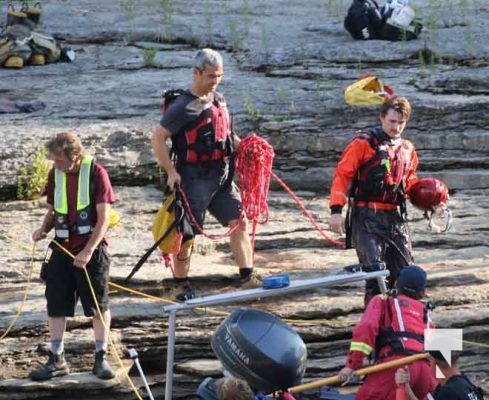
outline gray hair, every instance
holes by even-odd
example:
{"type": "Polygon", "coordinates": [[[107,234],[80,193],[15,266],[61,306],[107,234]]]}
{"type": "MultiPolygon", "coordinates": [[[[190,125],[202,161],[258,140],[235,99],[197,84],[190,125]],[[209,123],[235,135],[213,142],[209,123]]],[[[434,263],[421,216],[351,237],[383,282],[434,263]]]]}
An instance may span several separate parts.
{"type": "Polygon", "coordinates": [[[194,67],[200,71],[204,70],[206,65],[209,65],[213,67],[223,66],[223,61],[222,57],[218,51],[209,48],[205,48],[199,50],[196,55],[194,63],[194,67]]]}

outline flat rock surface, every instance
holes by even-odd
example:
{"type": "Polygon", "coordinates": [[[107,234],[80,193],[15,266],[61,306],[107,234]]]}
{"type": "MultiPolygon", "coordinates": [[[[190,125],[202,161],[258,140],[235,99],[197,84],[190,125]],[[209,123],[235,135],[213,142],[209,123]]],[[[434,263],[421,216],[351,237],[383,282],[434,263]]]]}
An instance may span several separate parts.
{"type": "MultiPolygon", "coordinates": [[[[202,377],[219,375],[219,366],[210,348],[210,335],[227,314],[237,307],[256,307],[274,313],[292,325],[299,333],[308,346],[307,381],[334,375],[343,364],[351,330],[361,314],[363,283],[350,283],[282,296],[212,307],[177,315],[175,362],[175,388],[177,397],[195,389],[202,377]]],[[[485,205],[473,202],[474,194],[451,199],[454,216],[453,229],[447,233],[438,233],[428,230],[426,221],[416,209],[410,209],[415,261],[428,270],[430,299],[435,303],[434,320],[440,328],[463,328],[468,356],[462,360],[465,371],[483,385],[489,368],[487,345],[487,325],[489,274],[487,267],[487,232],[479,226],[485,205]]],[[[168,322],[163,307],[172,303],[167,288],[171,272],[164,267],[158,254],[154,253],[127,285],[123,280],[152,242],[150,223],[161,197],[161,191],[149,188],[117,188],[116,192],[120,201],[117,206],[123,222],[110,232],[109,242],[114,261],[111,272],[113,325],[112,333],[115,347],[122,358],[127,358],[126,348],[135,347],[156,393],[163,390],[164,380],[160,375],[165,367],[168,322]]],[[[4,379],[24,377],[32,367],[41,361],[47,333],[43,285],[37,277],[45,243],[38,243],[33,261],[29,235],[39,222],[43,211],[43,199],[36,202],[16,202],[4,203],[0,213],[5,231],[1,256],[3,278],[1,288],[3,295],[0,304],[0,325],[4,330],[21,307],[21,314],[7,337],[0,342],[3,357],[2,372],[4,379]],[[21,219],[25,222],[21,228],[15,223],[21,219]],[[31,283],[25,286],[31,272],[31,283]],[[28,287],[26,302],[22,301],[28,287]]],[[[330,243],[313,227],[292,198],[281,192],[272,192],[269,197],[270,221],[258,226],[255,241],[255,266],[262,275],[288,274],[292,282],[343,274],[343,267],[356,262],[354,251],[341,249],[330,243]]],[[[212,241],[199,236],[192,261],[191,276],[200,295],[219,294],[235,282],[237,270],[229,254],[226,240],[212,241]]],[[[93,347],[90,325],[84,317],[70,320],[66,341],[67,357],[74,371],[81,372],[91,368],[93,347]]],[[[320,226],[325,227],[327,199],[309,192],[297,192],[298,197],[320,226]]],[[[210,219],[207,233],[222,234],[225,230],[210,219]]],[[[137,372],[133,370],[132,376],[137,380],[137,372]]]]}

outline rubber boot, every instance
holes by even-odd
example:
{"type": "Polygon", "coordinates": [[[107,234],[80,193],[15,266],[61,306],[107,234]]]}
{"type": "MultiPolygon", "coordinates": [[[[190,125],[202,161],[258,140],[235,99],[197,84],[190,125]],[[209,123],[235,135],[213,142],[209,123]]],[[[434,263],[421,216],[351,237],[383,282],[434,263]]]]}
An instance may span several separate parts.
{"type": "Polygon", "coordinates": [[[66,375],[70,372],[64,357],[64,353],[56,355],[49,350],[49,356],[48,361],[44,365],[30,373],[29,378],[34,381],[42,381],[49,380],[54,377],[57,377],[66,375]]]}
{"type": "Polygon", "coordinates": [[[111,379],[115,377],[115,375],[110,366],[106,360],[106,353],[103,349],[95,353],[95,362],[93,367],[92,372],[95,375],[100,379],[107,380],[111,379]]]}

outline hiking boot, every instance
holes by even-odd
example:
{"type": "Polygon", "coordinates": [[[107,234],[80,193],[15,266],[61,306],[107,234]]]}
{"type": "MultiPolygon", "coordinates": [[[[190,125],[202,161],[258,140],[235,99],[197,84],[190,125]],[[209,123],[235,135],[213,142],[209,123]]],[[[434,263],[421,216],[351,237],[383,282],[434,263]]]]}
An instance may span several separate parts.
{"type": "Polygon", "coordinates": [[[247,278],[241,279],[238,288],[241,290],[260,288],[262,287],[262,281],[261,277],[257,274],[253,272],[247,278]]]}
{"type": "Polygon", "coordinates": [[[66,362],[64,357],[64,353],[56,355],[49,351],[49,356],[48,361],[44,365],[37,369],[33,371],[29,374],[29,378],[34,381],[42,381],[49,380],[54,377],[58,377],[63,376],[69,374],[69,369],[66,362]]]}
{"type": "Polygon", "coordinates": [[[107,380],[111,379],[115,377],[115,375],[110,366],[106,360],[106,353],[103,349],[95,353],[95,362],[93,367],[92,372],[95,375],[100,379],[107,380]]]}
{"type": "Polygon", "coordinates": [[[196,297],[196,291],[187,283],[183,284],[174,285],[170,290],[170,292],[169,296],[175,298],[177,301],[184,302],[188,300],[192,299],[196,297]]]}
{"type": "Polygon", "coordinates": [[[164,289],[165,291],[164,295],[169,298],[174,299],[180,302],[184,302],[191,299],[197,297],[197,291],[193,288],[188,280],[180,281],[174,281],[174,280],[168,284],[165,284],[164,289]]]}
{"type": "Polygon", "coordinates": [[[344,267],[343,270],[348,273],[353,273],[362,272],[362,265],[360,264],[352,264],[354,265],[349,265],[344,267]]]}

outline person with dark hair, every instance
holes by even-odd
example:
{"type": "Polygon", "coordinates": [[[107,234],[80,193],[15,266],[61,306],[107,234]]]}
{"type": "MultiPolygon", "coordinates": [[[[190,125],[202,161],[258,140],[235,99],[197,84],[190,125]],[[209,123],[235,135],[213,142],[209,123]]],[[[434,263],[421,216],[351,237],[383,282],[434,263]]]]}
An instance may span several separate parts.
{"type": "MultiPolygon", "coordinates": [[[[466,376],[461,373],[458,363],[461,353],[460,351],[451,351],[451,361],[449,364],[440,351],[429,351],[430,357],[429,357],[432,368],[433,375],[436,376],[436,369],[440,371],[444,378],[439,378],[439,383],[434,391],[427,396],[428,400],[483,400],[483,394],[482,389],[474,385],[466,376]]],[[[406,384],[410,400],[417,400],[418,398],[413,392],[411,385],[415,382],[410,373],[409,369],[405,368],[399,368],[395,375],[395,381],[397,385],[401,385],[406,384]]]]}
{"type": "Polygon", "coordinates": [[[91,157],[87,155],[79,137],[73,133],[59,133],[45,145],[54,166],[49,173],[46,191],[47,195],[47,210],[40,228],[33,232],[32,239],[36,242],[46,237],[53,228],[56,236],[50,246],[52,251],[41,277],[46,281],[45,295],[47,300],[47,307],[50,342],[49,357],[47,363],[31,372],[29,376],[32,380],[41,381],[68,374],[69,369],[64,356],[64,335],[66,327],[66,317],[73,317],[77,300],[81,300],[85,316],[91,317],[95,339],[95,361],[92,371],[99,379],[112,379],[114,374],[106,359],[108,343],[108,333],[111,319],[108,290],[110,258],[105,237],[110,221],[110,204],[116,201],[107,171],[91,157]],[[97,299],[92,296],[92,287],[97,299]]]}
{"type": "MultiPolygon", "coordinates": [[[[232,132],[231,121],[224,96],[216,90],[222,79],[224,73],[222,57],[217,51],[207,48],[198,51],[194,60],[193,73],[193,83],[169,104],[159,124],[154,129],[152,140],[153,151],[159,163],[167,174],[167,186],[172,190],[177,184],[185,194],[189,204],[195,234],[199,234],[203,228],[206,211],[210,212],[222,225],[234,228],[230,234],[230,246],[234,259],[238,266],[240,277],[239,288],[246,289],[261,287],[261,280],[253,271],[252,247],[248,232],[248,223],[243,213],[240,195],[232,179],[232,156],[240,141],[239,137],[232,132]],[[169,138],[172,143],[171,153],[176,157],[173,161],[166,142],[169,138]]],[[[183,246],[180,252],[174,259],[174,279],[178,300],[185,300],[195,295],[188,279],[192,246],[183,246]]]]}
{"type": "Polygon", "coordinates": [[[217,391],[217,396],[218,400],[254,400],[254,394],[248,383],[244,380],[238,378],[232,377],[226,377],[221,380],[218,386],[217,391]]]}
{"type": "MultiPolygon", "coordinates": [[[[360,320],[352,332],[352,339],[345,366],[338,374],[339,380],[345,380],[358,369],[362,367],[365,357],[374,356],[375,365],[423,352],[424,346],[424,331],[426,327],[434,328],[428,308],[421,301],[426,295],[426,273],[421,267],[414,265],[408,265],[401,269],[396,286],[398,291],[391,296],[381,295],[374,296],[367,306],[360,320]]],[[[388,369],[368,376],[356,395],[356,400],[395,400],[396,385],[394,379],[395,369],[388,369]]],[[[436,383],[427,360],[421,360],[410,364],[409,369],[414,383],[413,390],[421,399],[434,388],[436,383]]]]}
{"type": "MultiPolygon", "coordinates": [[[[359,131],[346,147],[336,167],[331,187],[329,204],[331,215],[328,222],[331,231],[340,234],[346,233],[347,247],[354,246],[363,271],[370,272],[388,268],[390,274],[387,280],[389,287],[393,287],[402,267],[413,262],[410,240],[406,223],[405,198],[411,186],[417,179],[418,156],[412,143],[401,137],[411,114],[411,105],[405,97],[391,97],[380,107],[380,126],[368,131],[359,131]],[[349,206],[345,220],[342,216],[342,209],[348,202],[349,206]]],[[[381,293],[376,280],[367,280],[365,291],[365,307],[372,296],[381,293]]]]}

